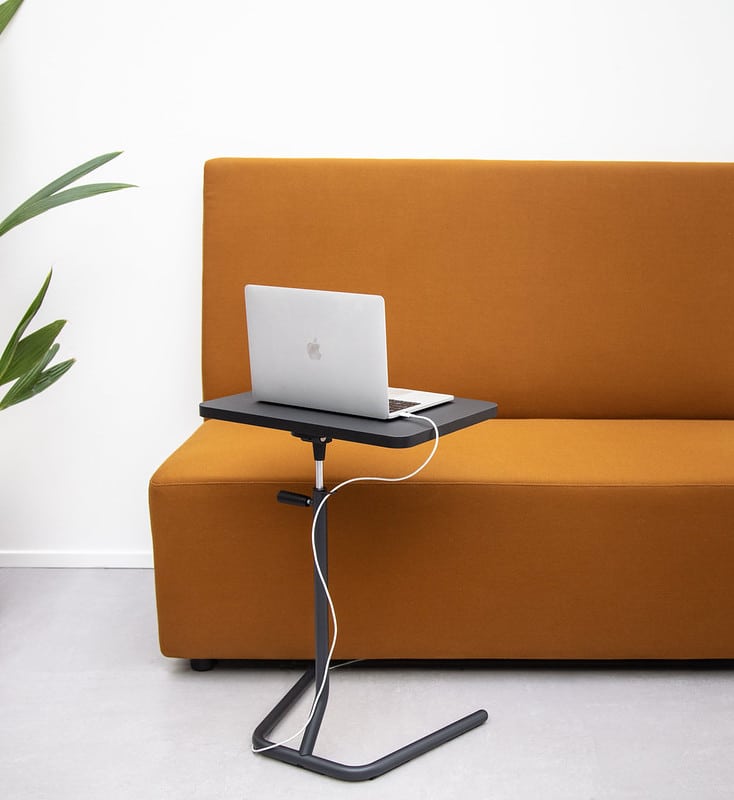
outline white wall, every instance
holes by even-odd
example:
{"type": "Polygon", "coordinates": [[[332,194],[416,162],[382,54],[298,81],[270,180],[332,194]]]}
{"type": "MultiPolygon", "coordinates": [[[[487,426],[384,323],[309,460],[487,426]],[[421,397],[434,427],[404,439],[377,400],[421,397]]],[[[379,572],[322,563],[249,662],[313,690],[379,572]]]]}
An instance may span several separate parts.
{"type": "Polygon", "coordinates": [[[56,271],[39,323],[60,317],[71,320],[62,335],[62,355],[79,359],[71,372],[45,394],[0,414],[0,565],[147,565],[151,563],[146,491],[150,473],[198,425],[201,179],[202,162],[214,156],[321,156],[734,161],[734,117],[732,107],[734,4],[729,0],[491,0],[411,1],[141,0],[113,3],[96,0],[27,0],[0,40],[0,218],[52,178],[95,155],[119,148],[126,151],[93,179],[134,182],[141,187],[60,208],[0,238],[0,345],[4,343],[52,264],[56,271]]]}

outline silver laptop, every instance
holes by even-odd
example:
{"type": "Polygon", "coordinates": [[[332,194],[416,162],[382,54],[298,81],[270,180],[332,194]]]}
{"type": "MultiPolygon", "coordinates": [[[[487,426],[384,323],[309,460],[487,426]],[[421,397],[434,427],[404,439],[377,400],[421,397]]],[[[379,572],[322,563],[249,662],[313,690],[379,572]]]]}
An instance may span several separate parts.
{"type": "Polygon", "coordinates": [[[382,296],[255,285],[246,285],[245,294],[252,391],[255,400],[305,407],[381,419],[392,419],[407,411],[416,412],[454,399],[453,395],[402,389],[388,388],[385,306],[382,296]]]}

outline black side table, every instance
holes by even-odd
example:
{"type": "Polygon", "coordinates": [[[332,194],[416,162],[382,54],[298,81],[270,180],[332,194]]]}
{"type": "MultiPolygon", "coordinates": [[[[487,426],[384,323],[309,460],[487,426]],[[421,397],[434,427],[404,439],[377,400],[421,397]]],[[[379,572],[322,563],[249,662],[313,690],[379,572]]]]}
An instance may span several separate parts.
{"type": "MultiPolygon", "coordinates": [[[[370,763],[362,765],[346,765],[314,755],[313,751],[328,700],[328,676],[326,672],[329,648],[329,612],[325,590],[314,566],[315,606],[315,662],[267,716],[255,730],[252,739],[254,748],[268,757],[345,781],[360,781],[374,778],[484,723],[488,718],[486,710],[478,710],[399,749],[370,763]],[[299,749],[274,744],[267,736],[313,682],[318,687],[325,683],[312,717],[304,732],[299,749]]],[[[383,421],[254,401],[250,393],[242,393],[200,403],[200,413],[202,417],[283,430],[312,445],[315,465],[315,485],[311,498],[282,491],[277,498],[282,502],[312,507],[314,515],[328,493],[325,487],[323,470],[327,443],[336,439],[392,448],[407,448],[434,439],[433,428],[420,421],[401,419],[383,421]]],[[[493,418],[498,414],[496,403],[460,398],[451,402],[420,412],[434,421],[441,436],[493,418]]],[[[325,505],[316,519],[314,539],[316,554],[326,583],[327,579],[327,518],[325,505]]]]}

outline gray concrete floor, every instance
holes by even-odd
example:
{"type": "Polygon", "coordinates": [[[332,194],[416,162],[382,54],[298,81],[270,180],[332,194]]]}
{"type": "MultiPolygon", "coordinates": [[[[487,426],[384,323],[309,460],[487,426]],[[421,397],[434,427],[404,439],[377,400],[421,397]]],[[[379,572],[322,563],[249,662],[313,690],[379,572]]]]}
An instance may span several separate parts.
{"type": "MultiPolygon", "coordinates": [[[[367,761],[481,706],[489,710],[488,724],[370,783],[346,784],[253,755],[248,749],[251,731],[300,674],[295,669],[225,664],[208,673],[193,673],[187,663],[162,658],[157,648],[152,570],[0,569],[0,793],[11,800],[168,800],[242,800],[252,798],[356,798],[538,800],[728,800],[734,796],[734,669],[637,669],[487,668],[466,670],[348,667],[334,672],[330,704],[316,753],[349,763],[367,761]]],[[[295,731],[307,709],[303,705],[275,734],[295,731]]]]}

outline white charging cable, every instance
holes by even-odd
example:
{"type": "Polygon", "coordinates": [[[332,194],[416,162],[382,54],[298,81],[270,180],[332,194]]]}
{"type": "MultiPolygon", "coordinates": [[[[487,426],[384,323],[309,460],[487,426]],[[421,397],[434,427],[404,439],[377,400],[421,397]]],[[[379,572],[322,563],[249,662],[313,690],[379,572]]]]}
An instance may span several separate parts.
{"type": "Polygon", "coordinates": [[[435,422],[429,417],[410,413],[406,411],[399,416],[409,419],[426,421],[433,427],[435,437],[432,450],[423,463],[416,469],[407,475],[399,477],[376,477],[372,476],[352,478],[341,482],[325,495],[314,512],[311,533],[311,541],[314,565],[325,594],[330,611],[333,627],[333,639],[328,653],[322,681],[314,698],[309,715],[302,727],[288,738],[261,748],[252,747],[252,752],[257,753],[263,752],[288,743],[304,732],[313,718],[319,701],[325,688],[330,669],[330,665],[337,641],[338,633],[337,619],[334,604],[319,562],[316,547],[316,526],[319,515],[329,498],[342,488],[353,483],[366,481],[385,482],[400,482],[410,479],[422,471],[432,460],[437,450],[439,441],[439,431],[435,422]]]}

